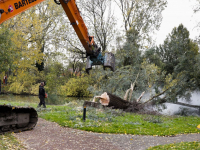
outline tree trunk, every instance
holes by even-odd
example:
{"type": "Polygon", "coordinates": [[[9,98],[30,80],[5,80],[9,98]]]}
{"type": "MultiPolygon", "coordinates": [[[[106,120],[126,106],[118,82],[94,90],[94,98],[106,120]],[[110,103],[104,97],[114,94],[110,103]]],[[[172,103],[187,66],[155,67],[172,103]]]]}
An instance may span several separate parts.
{"type": "Polygon", "coordinates": [[[131,104],[131,102],[124,100],[117,96],[110,93],[107,93],[110,99],[110,101],[107,107],[111,107],[115,109],[123,109],[124,110],[128,108],[131,104]]]}
{"type": "MultiPolygon", "coordinates": [[[[136,112],[140,110],[139,107],[138,103],[139,104],[140,103],[135,102],[131,102],[124,100],[117,96],[110,93],[107,93],[107,94],[109,97],[109,101],[108,105],[102,105],[105,107],[110,107],[114,109],[121,109],[128,112],[136,112]]],[[[84,106],[89,106],[93,107],[98,108],[103,104],[96,102],[85,101],[83,105],[84,106]]]]}

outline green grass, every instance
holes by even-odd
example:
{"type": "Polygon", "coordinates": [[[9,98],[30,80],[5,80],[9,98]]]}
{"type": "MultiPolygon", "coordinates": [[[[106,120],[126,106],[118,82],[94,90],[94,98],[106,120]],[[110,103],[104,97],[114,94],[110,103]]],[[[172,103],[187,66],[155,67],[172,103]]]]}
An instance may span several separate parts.
{"type": "Polygon", "coordinates": [[[188,150],[200,150],[200,142],[199,142],[193,141],[195,142],[183,142],[174,144],[172,143],[173,144],[161,145],[149,148],[148,150],[185,150],[183,149],[188,150]]]}
{"type": "Polygon", "coordinates": [[[0,135],[0,149],[3,150],[22,150],[27,149],[18,141],[17,140],[12,134],[3,134],[5,135],[0,135]]]}
{"type": "MultiPolygon", "coordinates": [[[[120,110],[103,109],[87,108],[86,116],[86,120],[85,122],[82,120],[83,114],[82,102],[73,102],[60,106],[48,105],[46,109],[40,108],[36,108],[38,104],[30,103],[31,104],[23,103],[9,102],[13,105],[18,106],[30,106],[35,107],[38,113],[39,117],[40,117],[53,122],[57,122],[60,125],[66,127],[75,128],[83,130],[96,132],[107,133],[116,133],[129,134],[142,135],[165,136],[170,136],[178,134],[196,133],[200,133],[200,130],[197,129],[197,127],[200,123],[200,118],[192,116],[188,117],[176,116],[166,116],[156,115],[158,116],[150,115],[142,115],[130,113],[125,113],[120,110]]],[[[0,101],[0,104],[9,104],[5,101],[0,101]]]]}

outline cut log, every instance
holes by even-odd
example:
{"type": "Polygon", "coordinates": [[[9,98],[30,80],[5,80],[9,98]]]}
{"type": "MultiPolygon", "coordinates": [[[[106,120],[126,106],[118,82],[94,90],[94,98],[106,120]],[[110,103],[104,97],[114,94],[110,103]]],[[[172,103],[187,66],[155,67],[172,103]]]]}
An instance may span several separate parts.
{"type": "Polygon", "coordinates": [[[108,95],[105,91],[101,96],[96,96],[93,98],[93,102],[95,102],[96,98],[99,98],[100,99],[100,103],[104,106],[107,106],[109,104],[110,100],[108,95]]]}
{"type": "Polygon", "coordinates": [[[135,112],[139,111],[139,106],[138,104],[140,103],[135,102],[131,102],[124,100],[117,96],[110,93],[106,93],[106,95],[108,95],[109,100],[106,100],[105,97],[106,97],[104,92],[104,101],[102,101],[102,97],[100,96],[95,96],[95,98],[100,98],[100,102],[98,102],[100,103],[96,102],[92,101],[94,102],[86,101],[84,102],[83,106],[89,106],[97,108],[99,108],[101,105],[105,107],[109,107],[115,109],[121,109],[128,112],[135,112]],[[105,106],[105,101],[109,102],[108,103],[107,102],[105,106]]]}

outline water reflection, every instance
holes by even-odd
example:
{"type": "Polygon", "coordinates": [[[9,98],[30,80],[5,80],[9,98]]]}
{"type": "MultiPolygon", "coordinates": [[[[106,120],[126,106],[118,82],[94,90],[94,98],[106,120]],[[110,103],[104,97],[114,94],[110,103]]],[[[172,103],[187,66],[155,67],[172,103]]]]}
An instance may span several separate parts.
{"type": "MultiPolygon", "coordinates": [[[[48,98],[45,99],[46,105],[61,105],[67,103],[71,101],[84,100],[89,100],[92,98],[86,98],[70,97],[65,97],[54,95],[48,95],[48,98]]],[[[14,95],[10,94],[6,95],[2,94],[1,96],[0,94],[0,100],[4,100],[18,102],[26,102],[35,103],[39,103],[39,99],[38,96],[22,95],[14,95]]]]}

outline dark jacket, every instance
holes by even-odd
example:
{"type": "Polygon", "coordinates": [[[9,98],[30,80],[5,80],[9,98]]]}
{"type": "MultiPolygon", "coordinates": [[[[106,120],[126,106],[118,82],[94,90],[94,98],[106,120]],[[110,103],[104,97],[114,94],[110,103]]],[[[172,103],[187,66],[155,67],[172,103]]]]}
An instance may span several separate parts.
{"type": "Polygon", "coordinates": [[[45,91],[44,87],[40,85],[39,88],[39,97],[45,97],[45,91]]]}

